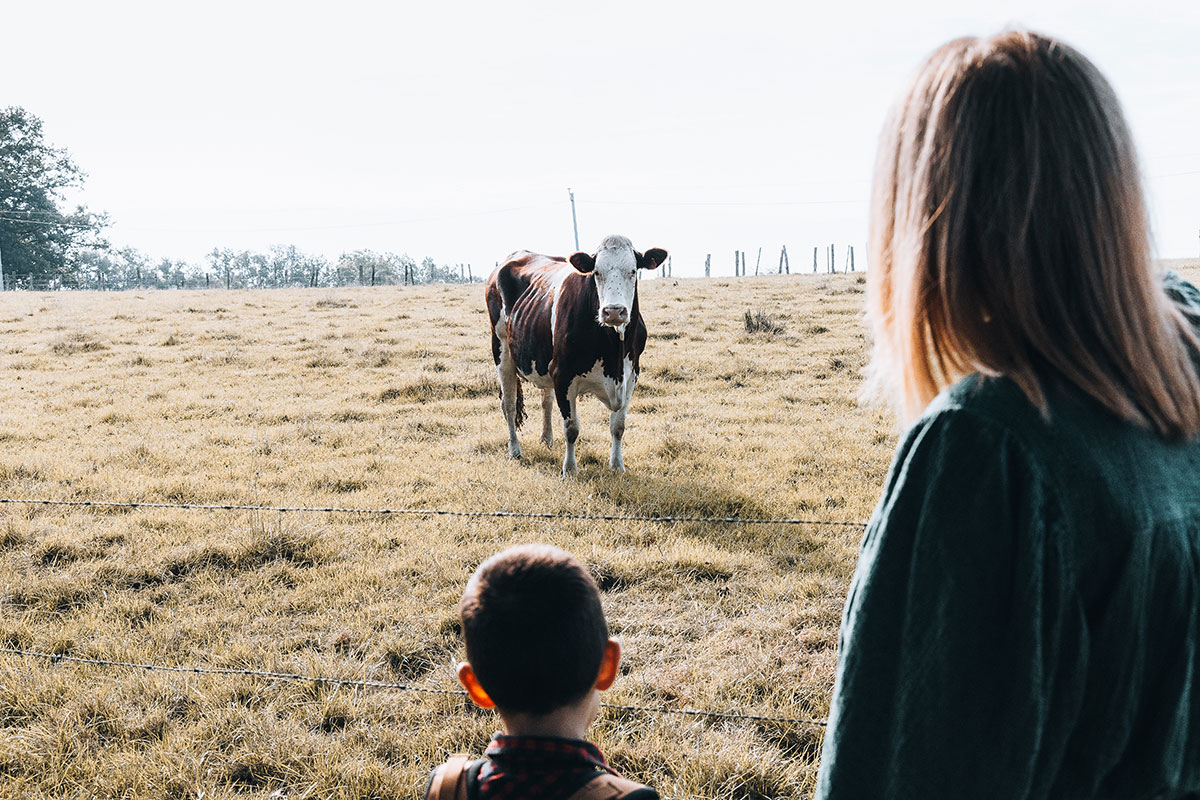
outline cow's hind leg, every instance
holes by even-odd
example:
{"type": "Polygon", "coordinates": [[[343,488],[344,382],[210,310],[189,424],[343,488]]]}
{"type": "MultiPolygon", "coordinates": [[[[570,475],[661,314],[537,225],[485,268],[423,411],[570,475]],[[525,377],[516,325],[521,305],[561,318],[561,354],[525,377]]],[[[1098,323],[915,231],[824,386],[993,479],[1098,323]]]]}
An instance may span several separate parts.
{"type": "Polygon", "coordinates": [[[543,430],[541,440],[547,447],[551,447],[554,441],[552,421],[552,409],[554,405],[554,391],[550,388],[546,388],[542,390],[543,430]]]}
{"type": "Polygon", "coordinates": [[[622,406],[617,410],[610,413],[611,452],[610,459],[610,468],[619,472],[625,472],[622,450],[622,440],[625,428],[627,404],[622,406]]]}
{"type": "Polygon", "coordinates": [[[519,459],[522,454],[517,435],[517,430],[520,424],[520,407],[522,403],[520,380],[513,362],[505,350],[497,367],[497,371],[501,389],[501,398],[502,410],[508,426],[509,434],[508,452],[510,457],[519,459]]]}

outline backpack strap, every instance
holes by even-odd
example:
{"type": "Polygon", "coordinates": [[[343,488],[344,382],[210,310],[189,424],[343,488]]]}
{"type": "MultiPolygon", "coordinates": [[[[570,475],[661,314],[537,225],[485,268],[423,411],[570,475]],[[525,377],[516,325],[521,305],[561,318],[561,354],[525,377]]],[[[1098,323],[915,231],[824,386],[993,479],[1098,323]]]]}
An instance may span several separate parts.
{"type": "Polygon", "coordinates": [[[608,773],[600,773],[574,793],[568,800],[617,800],[636,791],[648,787],[635,781],[616,775],[608,773]]]}
{"type": "Polygon", "coordinates": [[[457,754],[452,756],[443,764],[436,768],[426,795],[426,800],[467,800],[467,786],[466,775],[467,767],[471,759],[469,755],[457,754]]]}

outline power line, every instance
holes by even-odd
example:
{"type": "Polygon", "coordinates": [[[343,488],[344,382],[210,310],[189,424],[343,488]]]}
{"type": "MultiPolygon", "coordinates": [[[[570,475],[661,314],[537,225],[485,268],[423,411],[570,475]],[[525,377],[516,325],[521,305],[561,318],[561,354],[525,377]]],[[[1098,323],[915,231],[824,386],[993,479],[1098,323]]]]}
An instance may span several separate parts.
{"type": "Polygon", "coordinates": [[[750,206],[798,206],[848,204],[861,204],[869,201],[865,199],[857,200],[847,199],[829,199],[831,200],[797,201],[696,201],[670,202],[666,201],[634,201],[612,200],[580,200],[581,204],[620,206],[644,206],[667,207],[706,206],[727,207],[750,206]]]}
{"type": "MultiPolygon", "coordinates": [[[[213,233],[295,232],[381,227],[500,214],[560,205],[561,201],[502,208],[458,212],[429,216],[368,222],[362,221],[336,224],[314,225],[214,228],[164,228],[132,226],[128,230],[167,232],[213,233]]],[[[41,214],[52,216],[53,212],[0,211],[0,221],[7,220],[29,224],[55,225],[74,227],[92,227],[55,219],[42,221],[28,216],[14,216],[18,214],[41,214]]]]}
{"type": "Polygon", "coordinates": [[[95,500],[62,500],[27,498],[0,498],[0,504],[14,504],[88,508],[171,509],[217,511],[236,511],[334,513],[386,516],[440,516],[478,518],[562,519],[587,521],[734,524],[759,525],[817,525],[863,527],[867,524],[863,522],[793,518],[760,518],[733,516],[715,516],[646,514],[593,514],[570,512],[550,512],[495,510],[472,511],[466,510],[415,508],[365,508],[325,506],[299,506],[205,503],[181,503],[95,500]]]}
{"type": "MultiPolygon", "coordinates": [[[[0,654],[33,658],[55,662],[69,662],[109,668],[123,668],[155,672],[185,673],[225,677],[242,676],[356,688],[388,690],[467,697],[465,690],[446,689],[380,681],[335,678],[255,669],[162,665],[158,664],[83,657],[14,648],[0,648],[0,654]]],[[[692,716],[753,721],[765,721],[793,724],[825,726],[827,721],[753,714],[730,710],[721,711],[605,703],[599,705],[610,710],[692,716]]]]}
{"type": "Polygon", "coordinates": [[[41,220],[8,216],[6,212],[0,211],[0,222],[10,222],[24,224],[62,227],[81,228],[91,228],[96,227],[96,224],[73,222],[65,218],[57,220],[41,220]]]}
{"type": "Polygon", "coordinates": [[[304,226],[284,226],[229,228],[166,228],[131,226],[125,229],[133,231],[207,233],[301,232],[310,231],[356,229],[420,223],[500,214],[560,205],[561,201],[512,207],[451,213],[401,219],[393,219],[375,222],[359,222],[304,226]]]}
{"type": "Polygon", "coordinates": [[[1172,173],[1153,175],[1149,176],[1152,178],[1162,178],[1179,176],[1200,174],[1200,170],[1192,170],[1186,171],[1172,173]]]}

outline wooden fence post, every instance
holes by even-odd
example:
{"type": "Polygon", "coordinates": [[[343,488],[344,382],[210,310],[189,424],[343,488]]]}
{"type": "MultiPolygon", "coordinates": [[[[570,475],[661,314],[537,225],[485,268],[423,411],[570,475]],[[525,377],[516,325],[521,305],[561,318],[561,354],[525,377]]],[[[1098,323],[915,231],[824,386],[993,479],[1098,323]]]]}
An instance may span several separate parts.
{"type": "Polygon", "coordinates": [[[817,254],[818,248],[814,245],[813,254],[813,273],[816,274],[818,266],[817,259],[817,254]]]}
{"type": "Polygon", "coordinates": [[[854,265],[853,246],[849,245],[848,254],[846,264],[849,266],[847,271],[854,272],[854,265]]]}
{"type": "Polygon", "coordinates": [[[756,261],[756,270],[755,275],[758,276],[759,274],[760,262],[761,264],[762,247],[760,246],[758,250],[756,261]]]}
{"type": "Polygon", "coordinates": [[[790,274],[790,264],[787,253],[786,249],[786,245],[783,245],[782,251],[785,271],[786,274],[790,274]]]}
{"type": "Polygon", "coordinates": [[[705,276],[706,278],[710,277],[710,270],[711,254],[706,254],[705,269],[705,276]]]}

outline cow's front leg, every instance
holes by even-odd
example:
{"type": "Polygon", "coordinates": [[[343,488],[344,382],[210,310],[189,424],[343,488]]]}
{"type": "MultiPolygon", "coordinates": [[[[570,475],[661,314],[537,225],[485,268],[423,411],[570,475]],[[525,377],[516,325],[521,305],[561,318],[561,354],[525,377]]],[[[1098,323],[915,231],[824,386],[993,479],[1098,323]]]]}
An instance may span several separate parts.
{"type": "Polygon", "coordinates": [[[625,472],[622,449],[622,442],[625,429],[626,413],[630,405],[634,388],[637,380],[637,372],[631,370],[628,360],[627,362],[624,386],[624,390],[621,396],[621,405],[610,413],[611,452],[610,457],[610,468],[618,472],[625,472]]]}
{"type": "Polygon", "coordinates": [[[575,447],[579,432],[579,423],[577,413],[577,393],[571,389],[568,381],[567,385],[556,385],[556,398],[563,421],[563,429],[565,444],[565,451],[562,472],[564,478],[574,474],[577,470],[575,447]]]}
{"type": "Polygon", "coordinates": [[[509,436],[508,452],[510,457],[517,459],[521,458],[522,453],[517,435],[518,409],[521,389],[519,383],[520,379],[511,358],[505,351],[497,368],[498,376],[501,388],[501,396],[502,410],[508,426],[509,436]]]}
{"type": "Polygon", "coordinates": [[[542,410],[543,408],[543,431],[541,439],[544,444],[548,447],[552,447],[554,439],[552,424],[552,408],[554,404],[554,393],[553,389],[547,388],[543,390],[542,410]]]}
{"type": "Polygon", "coordinates": [[[625,428],[626,413],[627,405],[623,405],[617,410],[610,413],[611,452],[610,457],[610,468],[618,472],[625,472],[622,451],[622,440],[625,428]]]}

